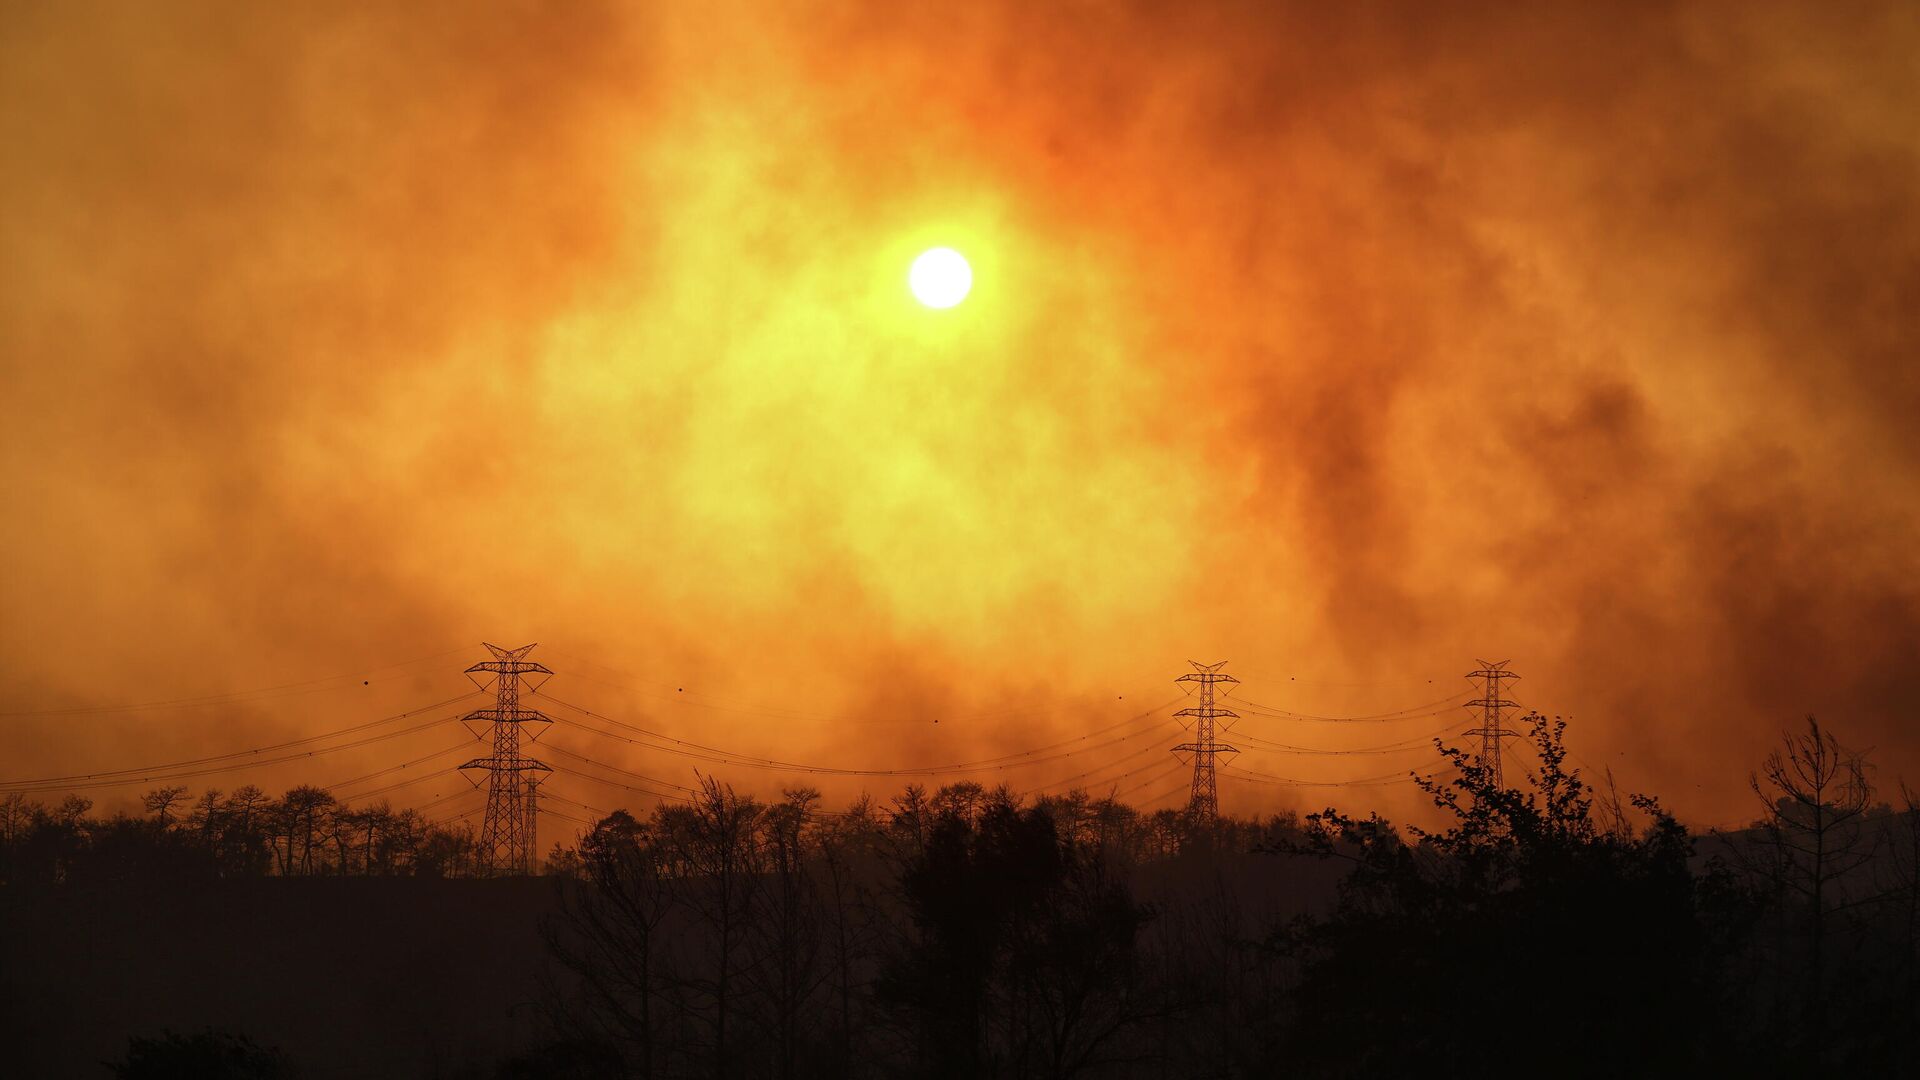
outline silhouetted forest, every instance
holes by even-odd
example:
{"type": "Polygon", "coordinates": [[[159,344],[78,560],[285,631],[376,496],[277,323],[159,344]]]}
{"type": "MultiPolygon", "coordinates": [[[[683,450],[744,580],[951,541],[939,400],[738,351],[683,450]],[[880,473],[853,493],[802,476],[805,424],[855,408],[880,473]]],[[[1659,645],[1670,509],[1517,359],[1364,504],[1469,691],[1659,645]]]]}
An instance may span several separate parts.
{"type": "MultiPolygon", "coordinates": [[[[1534,713],[1525,720],[1532,769],[1503,787],[1466,752],[1443,748],[1453,767],[1421,782],[1442,814],[1429,829],[1333,811],[1203,823],[1076,793],[1030,800],[968,782],[830,809],[805,787],[762,802],[709,777],[692,799],[638,816],[618,810],[548,857],[546,880],[403,882],[469,876],[477,863],[471,831],[439,828],[412,812],[342,806],[321,790],[150,793],[145,818],[92,818],[86,801],[0,803],[0,882],[11,958],[6,987],[14,1044],[36,1038],[22,1021],[75,935],[89,933],[101,904],[150,909],[134,935],[194,925],[192,948],[231,951],[241,979],[262,924],[195,921],[191,907],[288,914],[288,936],[330,919],[381,923],[346,950],[411,996],[446,995],[467,1005],[428,1055],[371,1040],[352,1061],[388,1060],[382,1074],[490,1077],[1361,1077],[1527,1071],[1555,1075],[1912,1073],[1920,1018],[1920,805],[1904,786],[1891,801],[1873,786],[1869,762],[1811,719],[1753,771],[1757,820],[1737,832],[1692,835],[1650,795],[1625,794],[1567,767],[1563,722],[1534,713]],[[420,928],[460,921],[457,938],[422,945],[420,928]],[[353,887],[277,878],[376,879],[353,887]]],[[[341,1059],[308,1060],[276,1030],[229,1030],[231,1006],[167,1030],[118,1030],[112,1076],[346,1075],[341,1059]]],[[[45,1045],[29,1056],[53,1075],[109,1075],[102,1056],[73,1062],[45,1045]]],[[[345,968],[298,991],[319,1000],[358,993],[345,968]]],[[[298,981],[302,962],[249,977],[298,981]]],[[[89,979],[118,977],[96,958],[89,979]]]]}
{"type": "Polygon", "coordinates": [[[92,800],[73,794],[50,808],[15,792],[0,798],[0,883],[35,886],[124,882],[153,883],[211,877],[346,875],[460,876],[474,873],[480,865],[473,829],[439,826],[414,809],[393,810],[385,802],[361,808],[347,806],[321,787],[297,786],[275,799],[251,784],[228,793],[211,788],[189,803],[186,787],[170,786],[149,791],[142,800],[149,817],[88,818],[92,800]]]}

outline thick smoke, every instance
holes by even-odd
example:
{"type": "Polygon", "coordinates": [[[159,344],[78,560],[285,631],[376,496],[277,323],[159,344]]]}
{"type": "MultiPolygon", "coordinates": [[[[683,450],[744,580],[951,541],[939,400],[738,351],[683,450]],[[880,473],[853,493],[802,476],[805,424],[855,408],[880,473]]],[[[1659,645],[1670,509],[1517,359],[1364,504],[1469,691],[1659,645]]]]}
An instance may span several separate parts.
{"type": "MultiPolygon", "coordinates": [[[[1077,734],[1163,702],[1186,659],[1232,659],[1251,699],[1313,713],[1379,712],[1452,693],[1475,657],[1513,658],[1526,704],[1573,715],[1575,751],[1702,820],[1746,817],[1745,773],[1780,728],[1814,711],[1894,775],[1920,764],[1907,727],[1920,694],[1919,383],[1920,139],[1911,121],[1920,21],[1906,5],[1273,5],[1006,5],[683,6],[638,19],[621,5],[284,9],[69,4],[8,13],[0,42],[0,196],[9,206],[0,330],[8,386],[5,671],[19,709],[165,699],[374,667],[483,639],[546,642],[572,700],[748,752],[859,765],[985,757],[1077,734]],[[968,249],[981,283],[968,305],[934,318],[900,291],[906,258],[934,241],[968,249]]],[[[10,718],[16,776],[170,759],[338,726],[459,689],[457,656],[336,692],[214,709],[10,718]]],[[[1231,785],[1229,808],[1416,799],[1387,788],[1300,791],[1231,785]]],[[[1247,757],[1274,774],[1338,780],[1418,760],[1247,757]]],[[[1388,740],[1249,718],[1247,731],[1299,746],[1388,740]]],[[[574,736],[570,744],[684,780],[690,763],[574,736]]],[[[329,775],[376,769],[402,751],[388,743],[339,760],[329,775]]]]}

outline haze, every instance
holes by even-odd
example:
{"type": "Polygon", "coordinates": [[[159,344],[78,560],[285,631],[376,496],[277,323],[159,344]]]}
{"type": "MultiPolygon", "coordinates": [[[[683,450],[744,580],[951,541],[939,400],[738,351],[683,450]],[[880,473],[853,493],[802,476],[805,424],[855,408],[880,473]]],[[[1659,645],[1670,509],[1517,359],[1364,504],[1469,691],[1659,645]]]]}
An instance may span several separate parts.
{"type": "MultiPolygon", "coordinates": [[[[1228,660],[1249,699],[1304,712],[1347,714],[1414,706],[1464,689],[1475,658],[1512,659],[1525,704],[1574,717],[1574,750],[1697,822],[1750,819],[1746,775],[1783,729],[1811,711],[1890,774],[1914,775],[1920,678],[1920,320],[1918,15],[1911,5],[1636,4],[1519,12],[1502,5],[1185,5],[523,4],[491,15],[464,5],[69,4],[12,6],[0,20],[0,358],[7,390],[0,628],[8,778],[55,775],[223,752],[366,720],[456,694],[481,642],[538,643],[568,701],[741,752],[861,768],[981,758],[1075,736],[1166,701],[1188,660],[1228,660]],[[966,251],[976,282],[966,304],[934,317],[900,287],[908,259],[936,243],[966,251]],[[57,715],[45,711],[216,694],[350,673],[325,690],[214,707],[57,715]]],[[[1338,791],[1221,783],[1223,810],[1324,806],[1338,791]]],[[[1377,772],[1375,760],[1244,758],[1249,767],[1320,780],[1377,772]]],[[[277,775],[317,783],[398,761],[392,742],[277,775]]],[[[607,759],[690,783],[692,762],[600,746],[607,759]]],[[[1326,734],[1259,720],[1264,738],[1332,746],[1326,734]]],[[[1364,802],[1403,813],[1419,793],[1373,788],[1364,802]]],[[[743,789],[772,791],[792,777],[742,775],[743,789]]]]}

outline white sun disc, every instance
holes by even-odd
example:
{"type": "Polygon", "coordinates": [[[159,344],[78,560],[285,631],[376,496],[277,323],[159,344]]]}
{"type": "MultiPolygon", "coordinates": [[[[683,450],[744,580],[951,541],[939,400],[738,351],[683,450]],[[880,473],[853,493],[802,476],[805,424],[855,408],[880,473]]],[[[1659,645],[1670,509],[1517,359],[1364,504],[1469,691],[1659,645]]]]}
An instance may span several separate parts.
{"type": "Polygon", "coordinates": [[[909,286],[915,297],[925,306],[936,309],[947,309],[959,304],[970,292],[973,279],[970,265],[958,251],[947,247],[937,247],[925,251],[914,260],[909,273],[909,286]]]}

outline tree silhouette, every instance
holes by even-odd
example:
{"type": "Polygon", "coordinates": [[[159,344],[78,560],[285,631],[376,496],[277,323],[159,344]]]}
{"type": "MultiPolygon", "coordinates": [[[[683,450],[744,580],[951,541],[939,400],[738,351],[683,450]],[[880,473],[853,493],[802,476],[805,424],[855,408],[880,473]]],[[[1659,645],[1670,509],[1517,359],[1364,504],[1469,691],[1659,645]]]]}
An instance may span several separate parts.
{"type": "Polygon", "coordinates": [[[289,790],[281,801],[282,828],[287,847],[286,867],[290,873],[296,865],[302,873],[312,874],[315,869],[316,842],[325,836],[331,824],[331,817],[337,805],[334,795],[324,789],[308,785],[302,785],[289,790]]]}
{"type": "Polygon", "coordinates": [[[222,790],[209,788],[196,801],[187,823],[199,836],[199,842],[206,854],[209,865],[217,867],[220,861],[219,854],[221,831],[223,827],[222,790]]]}
{"type": "Polygon", "coordinates": [[[808,849],[814,810],[820,796],[815,788],[786,789],[783,800],[767,808],[761,821],[764,882],[753,894],[749,925],[759,962],[747,971],[759,999],[765,1003],[763,1023],[770,1033],[775,1077],[791,1080],[798,1068],[802,1043],[808,1041],[807,1020],[812,1000],[822,984],[819,898],[808,849]]]}
{"type": "Polygon", "coordinates": [[[726,1079],[742,1033],[737,1030],[740,979],[754,962],[747,948],[760,880],[761,850],[759,827],[764,805],[709,776],[703,777],[690,805],[664,809],[658,817],[673,854],[688,876],[683,899],[700,932],[693,937],[703,956],[685,975],[681,984],[696,998],[695,1010],[704,1016],[710,1032],[715,1076],[726,1079]]]}
{"type": "Polygon", "coordinates": [[[563,886],[560,919],[545,930],[548,946],[558,960],[582,978],[586,1024],[570,1023],[594,1037],[613,1039],[628,1048],[627,1061],[643,1080],[658,1076],[662,996],[667,987],[659,942],[660,928],[677,903],[673,886],[666,876],[656,839],[626,811],[619,809],[598,823],[582,840],[577,853],[581,881],[563,886]]]}
{"type": "Polygon", "coordinates": [[[175,806],[182,802],[187,792],[187,788],[183,786],[163,786],[146,793],[142,800],[143,806],[146,811],[153,814],[160,827],[165,830],[173,821],[172,812],[175,806]]]}
{"type": "Polygon", "coordinates": [[[242,874],[263,874],[272,858],[269,835],[264,826],[264,817],[271,805],[271,800],[261,788],[248,784],[235,789],[223,803],[224,838],[221,847],[223,873],[242,874]]]}
{"type": "Polygon", "coordinates": [[[1750,784],[1763,809],[1758,828],[1762,858],[1748,863],[1778,889],[1797,899],[1804,907],[1807,956],[1803,999],[1806,1008],[1808,1044],[1816,1049],[1826,1041],[1828,976],[1826,955],[1832,917],[1873,898],[1850,886],[1850,878],[1873,857],[1874,839],[1864,827],[1874,799],[1863,755],[1844,748],[1833,734],[1822,729],[1816,718],[1809,715],[1805,734],[1784,734],[1782,746],[1768,755],[1758,773],[1750,775],[1750,784]]]}
{"type": "Polygon", "coordinates": [[[77,794],[66,795],[52,813],[53,820],[62,827],[73,829],[77,827],[93,807],[93,800],[77,794]]]}
{"type": "Polygon", "coordinates": [[[987,796],[975,822],[965,816],[963,801],[953,803],[932,822],[923,851],[909,861],[899,884],[916,932],[884,972],[877,989],[882,1001],[906,1018],[913,1033],[917,1071],[936,1078],[990,1075],[1070,1077],[1113,1062],[1117,1039],[1155,1011],[1141,991],[1135,943],[1151,912],[1133,902],[1130,891],[1089,852],[1074,848],[1045,808],[1022,809],[1004,791],[987,796]]]}
{"type": "Polygon", "coordinates": [[[1442,831],[1411,830],[1411,842],[1379,816],[1358,819],[1330,810],[1308,816],[1306,837],[1277,849],[1347,860],[1353,865],[1331,912],[1299,919],[1275,936],[1273,947],[1300,965],[1295,1014],[1280,1043],[1284,1056],[1310,1075],[1385,1076],[1481,1068],[1492,1045],[1508,1060],[1533,1060],[1559,1075],[1619,1075],[1650,1059],[1682,1064],[1702,1054],[1698,1005],[1717,994],[1715,959],[1701,923],[1702,898],[1688,866],[1691,844],[1685,830],[1650,797],[1632,800],[1647,822],[1638,830],[1608,830],[1597,824],[1587,786],[1565,763],[1564,722],[1532,713],[1523,721],[1538,762],[1519,788],[1504,788],[1467,751],[1440,746],[1458,776],[1420,781],[1452,823],[1442,831]]]}
{"type": "MultiPolygon", "coordinates": [[[[1564,721],[1527,715],[1531,769],[1510,767],[1503,786],[1468,752],[1441,746],[1451,770],[1418,779],[1440,814],[1427,830],[1340,812],[1222,820],[1198,833],[1177,812],[1147,812],[1075,790],[1024,801],[1005,788],[962,783],[825,812],[811,788],[766,805],[707,777],[690,803],[607,815],[571,848],[556,846],[560,916],[547,926],[548,945],[567,973],[551,986],[552,1056],[531,1052],[501,1064],[502,1075],[941,1076],[1389,1076],[1486,1068],[1491,1051],[1559,1075],[1799,1068],[1898,1074],[1912,1060],[1920,978],[1920,798],[1908,791],[1902,813],[1874,804],[1865,762],[1812,720],[1750,777],[1766,818],[1694,855],[1690,836],[1654,800],[1591,787],[1568,763],[1564,721]],[[1259,857],[1259,848],[1331,861],[1326,869],[1259,857]],[[1753,872],[1741,879],[1715,863],[1721,849],[1753,872]]],[[[183,791],[165,788],[106,818],[76,795],[51,808],[19,792],[0,797],[0,904],[12,911],[108,910],[117,896],[187,895],[217,876],[464,875],[477,872],[475,835],[381,803],[347,806],[322,788],[296,787],[279,800],[245,787],[203,793],[182,819],[183,791]]],[[[232,1040],[210,1035],[145,1041],[127,1067],[220,1049],[232,1040]]],[[[231,891],[234,898],[298,897],[297,887],[231,891]]],[[[510,886],[490,882],[462,895],[507,897],[510,886]]]]}

